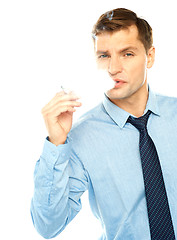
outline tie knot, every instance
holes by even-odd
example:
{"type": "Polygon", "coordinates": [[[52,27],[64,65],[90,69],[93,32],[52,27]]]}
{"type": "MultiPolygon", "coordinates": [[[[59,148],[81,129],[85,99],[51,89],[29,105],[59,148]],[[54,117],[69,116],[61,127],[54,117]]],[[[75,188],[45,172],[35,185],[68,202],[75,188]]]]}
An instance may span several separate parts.
{"type": "Polygon", "coordinates": [[[135,118],[131,116],[130,115],[127,121],[128,122],[130,123],[140,131],[144,129],[146,129],[147,123],[149,116],[151,113],[151,112],[149,109],[148,112],[144,115],[138,118],[135,118]]]}

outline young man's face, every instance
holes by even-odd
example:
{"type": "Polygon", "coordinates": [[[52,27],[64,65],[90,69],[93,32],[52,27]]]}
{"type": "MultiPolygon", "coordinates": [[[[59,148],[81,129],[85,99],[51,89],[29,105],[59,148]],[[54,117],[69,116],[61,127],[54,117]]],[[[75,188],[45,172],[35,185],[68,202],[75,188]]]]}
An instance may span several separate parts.
{"type": "Polygon", "coordinates": [[[111,79],[107,81],[112,81],[112,88],[107,90],[106,94],[115,104],[121,100],[129,99],[133,96],[138,96],[147,92],[147,68],[149,68],[153,65],[154,59],[154,48],[151,48],[147,54],[143,44],[138,38],[138,31],[136,26],[132,24],[128,29],[124,29],[111,33],[107,32],[97,35],[95,42],[95,50],[97,61],[98,68],[102,69],[107,71],[111,79]]]}

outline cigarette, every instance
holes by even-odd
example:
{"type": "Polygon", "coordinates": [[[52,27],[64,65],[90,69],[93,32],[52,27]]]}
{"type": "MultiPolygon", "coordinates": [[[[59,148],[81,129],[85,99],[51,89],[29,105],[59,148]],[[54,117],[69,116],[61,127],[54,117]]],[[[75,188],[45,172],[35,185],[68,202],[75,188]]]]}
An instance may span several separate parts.
{"type": "Polygon", "coordinates": [[[68,94],[69,92],[69,90],[68,90],[61,85],[61,88],[65,94],[68,94]]]}

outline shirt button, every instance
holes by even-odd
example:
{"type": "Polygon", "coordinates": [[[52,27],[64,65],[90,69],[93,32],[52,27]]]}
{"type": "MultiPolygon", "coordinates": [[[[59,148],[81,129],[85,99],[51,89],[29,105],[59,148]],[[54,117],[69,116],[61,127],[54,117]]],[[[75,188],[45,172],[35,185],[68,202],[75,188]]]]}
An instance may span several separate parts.
{"type": "Polygon", "coordinates": [[[54,151],[52,151],[52,156],[55,157],[56,156],[56,152],[54,151]]]}

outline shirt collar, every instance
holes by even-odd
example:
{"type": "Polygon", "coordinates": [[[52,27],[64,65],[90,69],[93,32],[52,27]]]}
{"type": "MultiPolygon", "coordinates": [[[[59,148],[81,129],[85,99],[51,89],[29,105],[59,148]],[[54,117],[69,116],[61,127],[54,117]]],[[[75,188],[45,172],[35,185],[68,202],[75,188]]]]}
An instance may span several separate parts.
{"type": "MultiPolygon", "coordinates": [[[[126,123],[128,118],[131,114],[120,108],[109,100],[107,96],[105,94],[103,101],[103,105],[106,111],[116,124],[121,128],[123,128],[126,123]]],[[[156,98],[156,96],[151,90],[149,86],[149,94],[147,103],[146,108],[144,112],[144,115],[149,109],[154,114],[160,116],[160,112],[158,106],[156,98]]]]}

